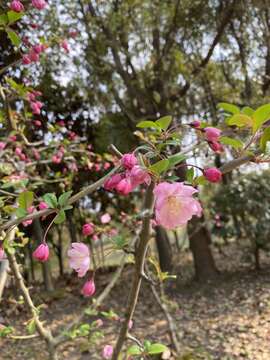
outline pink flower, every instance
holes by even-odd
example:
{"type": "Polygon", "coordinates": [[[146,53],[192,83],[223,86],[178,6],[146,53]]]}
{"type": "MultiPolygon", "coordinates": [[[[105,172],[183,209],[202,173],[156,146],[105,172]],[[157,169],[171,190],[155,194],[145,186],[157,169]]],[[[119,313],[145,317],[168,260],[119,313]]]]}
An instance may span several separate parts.
{"type": "Polygon", "coordinates": [[[201,124],[202,123],[198,120],[196,120],[190,123],[190,125],[191,127],[196,128],[200,128],[201,124]]]}
{"type": "Polygon", "coordinates": [[[103,167],[105,171],[106,170],[109,169],[111,165],[109,162],[105,162],[103,167]]]}
{"type": "Polygon", "coordinates": [[[191,196],[198,191],[191,186],[184,185],[184,183],[172,183],[164,182],[157,185],[154,190],[155,200],[155,210],[156,222],[161,225],[168,229],[173,229],[179,226],[186,225],[193,215],[200,216],[202,211],[200,203],[195,199],[191,196]]]}
{"type": "Polygon", "coordinates": [[[40,114],[41,109],[43,106],[43,104],[41,102],[37,101],[33,102],[30,103],[30,104],[33,114],[38,115],[40,114]]]}
{"type": "Polygon", "coordinates": [[[113,347],[110,345],[105,345],[103,349],[102,354],[103,358],[107,360],[111,359],[111,358],[113,354],[113,347]]]}
{"type": "Polygon", "coordinates": [[[205,169],[203,173],[206,179],[210,182],[217,183],[215,182],[220,182],[222,178],[222,172],[218,169],[214,167],[212,168],[205,169]]]}
{"type": "Polygon", "coordinates": [[[224,151],[224,149],[222,145],[218,142],[216,141],[212,141],[214,142],[210,142],[208,143],[210,147],[214,152],[219,153],[224,151]]]}
{"type": "Polygon", "coordinates": [[[0,151],[5,149],[6,145],[7,144],[1,141],[0,142],[0,151]]]}
{"type": "MultiPolygon", "coordinates": [[[[24,227],[28,227],[27,226],[32,224],[33,220],[31,219],[27,220],[26,220],[22,222],[22,224],[24,227]]],[[[27,210],[28,214],[32,214],[34,212],[35,208],[34,206],[30,206],[27,210]]]]}
{"type": "Polygon", "coordinates": [[[82,228],[82,233],[84,236],[88,236],[93,234],[94,232],[94,225],[91,223],[85,223],[82,228]]]}
{"type": "Polygon", "coordinates": [[[94,242],[95,241],[98,241],[99,239],[99,238],[95,233],[92,238],[94,242]]]}
{"type": "Polygon", "coordinates": [[[31,60],[29,56],[30,55],[25,55],[27,54],[23,55],[22,59],[22,63],[25,65],[27,65],[31,64],[32,61],[31,60]]]}
{"type": "Polygon", "coordinates": [[[15,142],[17,139],[16,135],[12,135],[8,138],[11,142],[15,142]]]}
{"type": "Polygon", "coordinates": [[[102,215],[100,221],[101,219],[101,223],[103,224],[106,224],[110,222],[111,221],[111,217],[110,214],[106,213],[102,215]]]}
{"type": "Polygon", "coordinates": [[[219,138],[221,134],[221,130],[218,129],[213,127],[206,127],[204,130],[205,133],[205,137],[207,141],[213,142],[218,141],[219,138]]]}
{"type": "Polygon", "coordinates": [[[24,7],[22,3],[18,0],[13,0],[10,5],[10,8],[12,11],[20,13],[20,12],[24,11],[24,7]]]}
{"type": "Polygon", "coordinates": [[[39,54],[38,54],[33,50],[32,49],[29,53],[29,55],[28,55],[31,62],[38,62],[39,60],[39,54]]]}
{"type": "Polygon", "coordinates": [[[37,260],[43,262],[47,261],[49,257],[49,248],[47,244],[46,243],[42,243],[44,244],[39,245],[35,251],[33,253],[33,258],[37,260]]]}
{"type": "Polygon", "coordinates": [[[42,125],[41,121],[37,120],[34,120],[34,125],[37,127],[41,127],[42,125]]]}
{"type": "Polygon", "coordinates": [[[61,47],[66,51],[64,52],[69,53],[69,45],[67,41],[68,40],[63,40],[61,43],[61,47]]]}
{"type": "Polygon", "coordinates": [[[78,277],[83,277],[89,269],[90,265],[90,255],[89,248],[83,243],[73,243],[71,244],[72,248],[68,250],[69,264],[71,268],[72,268],[78,273],[78,277]]]}
{"type": "Polygon", "coordinates": [[[95,284],[93,279],[91,279],[87,281],[84,285],[81,292],[82,292],[82,294],[86,297],[92,297],[90,296],[94,295],[96,288],[95,289],[95,284]]]}
{"type": "Polygon", "coordinates": [[[42,53],[45,49],[44,45],[42,44],[36,44],[38,45],[34,45],[32,49],[33,49],[34,52],[38,54],[42,53]]]}
{"type": "Polygon", "coordinates": [[[49,208],[47,207],[49,207],[47,203],[43,201],[41,201],[38,206],[39,210],[44,210],[49,208]]]}
{"type": "Polygon", "coordinates": [[[4,249],[3,250],[2,246],[0,246],[0,261],[4,260],[6,257],[4,249]]]}
{"type": "Polygon", "coordinates": [[[16,147],[15,150],[15,154],[19,156],[20,155],[22,154],[22,149],[18,147],[16,147]]]}
{"type": "Polygon", "coordinates": [[[122,179],[122,176],[119,174],[115,174],[105,181],[104,186],[104,187],[106,190],[110,190],[110,191],[115,189],[118,184],[122,179]]]}
{"type": "Polygon", "coordinates": [[[117,192],[123,195],[127,195],[128,194],[133,190],[133,186],[132,186],[130,178],[124,178],[116,185],[115,190],[116,188],[117,192]]]}
{"type": "Polygon", "coordinates": [[[40,156],[41,158],[39,151],[37,149],[33,148],[32,150],[34,158],[37,160],[40,160],[40,156]]]}
{"type": "Polygon", "coordinates": [[[56,156],[58,155],[53,155],[51,159],[53,163],[57,164],[61,163],[62,159],[63,158],[56,156]]]}
{"type": "Polygon", "coordinates": [[[133,187],[135,187],[139,185],[144,183],[148,185],[150,185],[151,181],[151,178],[147,171],[138,165],[134,165],[129,174],[133,187]]]}
{"type": "Polygon", "coordinates": [[[47,4],[45,0],[32,0],[32,4],[36,9],[41,10],[46,7],[47,4]]]}
{"type": "Polygon", "coordinates": [[[131,170],[133,166],[137,165],[137,159],[133,153],[127,153],[122,156],[121,161],[122,164],[126,169],[131,170]]]}

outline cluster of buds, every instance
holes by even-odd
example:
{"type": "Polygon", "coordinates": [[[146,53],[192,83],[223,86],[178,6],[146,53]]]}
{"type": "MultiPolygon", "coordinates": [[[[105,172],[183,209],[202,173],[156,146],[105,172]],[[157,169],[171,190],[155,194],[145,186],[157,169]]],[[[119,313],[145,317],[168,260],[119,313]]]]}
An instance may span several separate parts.
{"type": "Polygon", "coordinates": [[[213,127],[208,127],[202,128],[201,126],[201,122],[198,120],[196,120],[191,123],[190,122],[190,126],[202,132],[203,132],[205,139],[212,150],[217,153],[220,153],[224,151],[224,149],[222,145],[219,141],[219,139],[221,135],[221,130],[217,128],[213,127]]]}
{"type": "Polygon", "coordinates": [[[33,113],[33,114],[38,115],[40,115],[41,109],[43,107],[43,103],[39,101],[36,99],[37,97],[42,95],[42,93],[38,91],[33,91],[29,93],[28,94],[28,101],[30,102],[30,106],[33,113]]]}
{"type": "Polygon", "coordinates": [[[54,164],[58,164],[61,163],[64,156],[65,150],[63,146],[61,146],[57,152],[52,157],[52,159],[51,159],[54,164]]]}
{"type": "MultiPolygon", "coordinates": [[[[12,1],[9,6],[12,11],[19,13],[24,11],[24,7],[23,3],[19,0],[12,0],[12,1]]],[[[32,0],[32,6],[37,9],[39,10],[43,10],[46,7],[47,3],[45,0],[32,0]]]]}
{"type": "Polygon", "coordinates": [[[151,178],[147,171],[140,166],[136,157],[133,153],[129,153],[124,155],[121,159],[121,163],[125,171],[121,173],[116,174],[111,177],[105,182],[104,187],[105,189],[110,191],[115,190],[119,193],[123,195],[127,195],[128,194],[141,184],[149,185],[151,181],[151,178]]]}
{"type": "Polygon", "coordinates": [[[28,53],[23,55],[22,59],[22,63],[25,65],[28,65],[34,62],[38,62],[40,58],[40,54],[46,50],[46,45],[42,44],[37,44],[30,48],[29,52],[28,53]]]}

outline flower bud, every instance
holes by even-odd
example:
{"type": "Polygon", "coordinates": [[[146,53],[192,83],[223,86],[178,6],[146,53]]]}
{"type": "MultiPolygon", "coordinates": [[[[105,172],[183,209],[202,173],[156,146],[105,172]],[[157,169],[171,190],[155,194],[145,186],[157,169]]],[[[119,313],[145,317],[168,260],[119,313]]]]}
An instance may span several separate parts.
{"type": "Polygon", "coordinates": [[[15,12],[19,13],[24,11],[24,7],[22,3],[18,0],[13,0],[10,5],[10,9],[15,12]]]}
{"type": "Polygon", "coordinates": [[[82,230],[82,234],[85,236],[88,236],[93,234],[94,232],[94,225],[91,223],[85,223],[83,226],[82,230]]]}
{"type": "Polygon", "coordinates": [[[214,142],[210,142],[208,143],[210,147],[214,152],[219,153],[223,152],[224,150],[223,146],[218,142],[216,141],[212,141],[214,142]]]}
{"type": "Polygon", "coordinates": [[[137,159],[133,153],[127,153],[129,154],[124,154],[121,159],[121,162],[124,167],[129,170],[130,170],[134,167],[133,166],[137,165],[137,159]]]}
{"type": "Polygon", "coordinates": [[[82,289],[82,294],[86,297],[90,297],[94,295],[96,288],[95,289],[95,284],[93,279],[91,279],[87,281],[84,285],[82,289]]]}
{"type": "Polygon", "coordinates": [[[200,128],[201,124],[202,123],[198,120],[194,120],[194,121],[190,123],[190,126],[194,128],[200,128]]]}
{"type": "Polygon", "coordinates": [[[45,0],[32,0],[32,4],[36,9],[41,10],[46,7],[47,4],[45,0]]]}
{"type": "Polygon", "coordinates": [[[106,213],[102,215],[100,219],[102,224],[106,224],[110,222],[111,221],[111,217],[110,214],[106,213]]]}
{"type": "Polygon", "coordinates": [[[125,178],[124,178],[116,185],[116,189],[118,193],[125,195],[129,194],[133,189],[133,188],[129,179],[125,178]]]}
{"type": "Polygon", "coordinates": [[[122,179],[122,176],[119,174],[115,174],[105,181],[104,186],[105,189],[110,191],[115,189],[118,184],[122,179]]]}
{"type": "Polygon", "coordinates": [[[42,201],[41,201],[38,206],[39,210],[43,210],[48,209],[48,204],[46,202],[42,201]]]}
{"type": "Polygon", "coordinates": [[[49,256],[49,248],[47,244],[45,243],[40,244],[37,248],[33,253],[33,258],[37,260],[42,262],[46,262],[48,260],[49,256]]]}
{"type": "Polygon", "coordinates": [[[221,130],[218,129],[213,127],[206,127],[204,130],[206,140],[212,142],[218,141],[219,138],[221,134],[221,130]]]}
{"type": "Polygon", "coordinates": [[[214,167],[212,168],[205,169],[203,173],[206,179],[210,182],[216,183],[221,181],[222,177],[222,172],[218,169],[214,167]]]}

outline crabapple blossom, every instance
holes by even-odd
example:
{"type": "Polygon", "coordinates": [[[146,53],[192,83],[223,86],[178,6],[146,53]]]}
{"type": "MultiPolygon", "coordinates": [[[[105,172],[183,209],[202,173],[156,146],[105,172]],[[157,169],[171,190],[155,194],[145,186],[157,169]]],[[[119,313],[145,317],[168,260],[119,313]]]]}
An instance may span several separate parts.
{"type": "Polygon", "coordinates": [[[41,10],[45,8],[47,4],[45,0],[32,0],[32,4],[36,9],[41,10]]]}
{"type": "Polygon", "coordinates": [[[107,360],[111,359],[111,358],[113,354],[113,347],[110,345],[105,345],[103,349],[102,354],[103,358],[107,360]]]}
{"type": "Polygon", "coordinates": [[[96,288],[95,289],[95,284],[93,279],[91,279],[87,281],[84,285],[82,289],[82,294],[86,297],[90,297],[94,295],[96,288]]]}
{"type": "Polygon", "coordinates": [[[190,123],[190,126],[194,128],[200,128],[201,124],[202,123],[198,120],[194,120],[194,121],[190,123]]]}
{"type": "Polygon", "coordinates": [[[30,54],[28,55],[30,60],[32,61],[30,62],[38,62],[39,60],[39,54],[37,53],[33,50],[32,50],[28,53],[30,54]]]}
{"type": "Polygon", "coordinates": [[[215,141],[211,141],[213,142],[208,142],[209,146],[214,152],[219,153],[224,151],[224,149],[222,145],[219,142],[215,141]]]}
{"type": "Polygon", "coordinates": [[[218,141],[219,138],[221,134],[221,130],[213,127],[206,127],[204,130],[206,140],[212,142],[218,141]]]}
{"type": "Polygon", "coordinates": [[[110,190],[110,191],[115,189],[119,182],[123,179],[121,175],[119,174],[115,174],[105,181],[104,186],[104,187],[106,190],[110,190]]]}
{"type": "Polygon", "coordinates": [[[131,184],[135,187],[139,185],[144,183],[148,185],[151,183],[151,178],[147,171],[142,168],[141,166],[135,164],[129,173],[129,175],[131,179],[131,184]]]}
{"type": "Polygon", "coordinates": [[[24,5],[18,0],[13,0],[10,5],[10,9],[15,12],[18,12],[19,13],[24,11],[24,5]]]}
{"type": "Polygon", "coordinates": [[[7,144],[1,141],[0,142],[0,151],[5,149],[6,145],[7,144]]]}
{"type": "Polygon", "coordinates": [[[179,226],[186,225],[193,215],[201,216],[202,209],[200,203],[191,196],[197,192],[197,190],[191,186],[184,185],[184,183],[177,182],[172,184],[167,182],[163,182],[154,187],[155,203],[155,212],[156,222],[161,225],[167,229],[173,229],[179,226]]]}
{"type": "MultiPolygon", "coordinates": [[[[26,220],[22,222],[22,224],[24,227],[28,227],[27,226],[32,224],[33,220],[31,219],[27,220],[26,220]]],[[[34,212],[35,208],[34,206],[30,206],[27,210],[28,214],[30,214],[34,212]]]]}
{"type": "Polygon", "coordinates": [[[67,41],[68,40],[63,40],[61,43],[61,47],[64,49],[66,53],[69,53],[70,49],[69,51],[69,45],[67,41]]]}
{"type": "Polygon", "coordinates": [[[5,252],[2,246],[0,246],[0,261],[5,259],[6,255],[5,257],[5,252]]]}
{"type": "Polygon", "coordinates": [[[83,243],[72,243],[71,245],[71,249],[68,250],[69,264],[71,268],[72,268],[78,273],[78,277],[82,277],[86,274],[89,269],[90,265],[90,252],[88,247],[83,243]]]}
{"type": "Polygon", "coordinates": [[[222,178],[222,172],[218,169],[214,167],[213,168],[209,168],[204,170],[203,173],[206,179],[210,182],[217,183],[215,182],[220,182],[222,178]]]}
{"type": "Polygon", "coordinates": [[[129,178],[123,178],[116,186],[115,188],[119,194],[126,195],[130,193],[133,189],[133,187],[131,183],[131,179],[129,178]]]}
{"type": "Polygon", "coordinates": [[[24,54],[26,55],[23,55],[22,59],[22,63],[25,65],[27,65],[31,64],[32,61],[31,60],[29,56],[30,55],[24,54]]]}
{"type": "Polygon", "coordinates": [[[41,201],[38,206],[39,210],[44,210],[49,208],[47,207],[49,207],[47,203],[43,201],[41,201]]]}
{"type": "Polygon", "coordinates": [[[85,236],[88,236],[93,234],[94,232],[94,225],[91,223],[85,223],[83,226],[82,230],[82,234],[85,236]]]}
{"type": "Polygon", "coordinates": [[[102,215],[100,219],[102,224],[106,224],[110,222],[111,221],[111,217],[110,214],[106,213],[102,215]]]}
{"type": "Polygon", "coordinates": [[[121,163],[126,169],[130,170],[134,167],[133,166],[137,165],[138,162],[136,156],[132,153],[126,153],[128,154],[124,154],[121,159],[121,163]]]}
{"type": "Polygon", "coordinates": [[[49,248],[47,244],[45,243],[43,243],[39,245],[33,253],[33,258],[39,261],[44,262],[48,260],[49,256],[49,248]]]}

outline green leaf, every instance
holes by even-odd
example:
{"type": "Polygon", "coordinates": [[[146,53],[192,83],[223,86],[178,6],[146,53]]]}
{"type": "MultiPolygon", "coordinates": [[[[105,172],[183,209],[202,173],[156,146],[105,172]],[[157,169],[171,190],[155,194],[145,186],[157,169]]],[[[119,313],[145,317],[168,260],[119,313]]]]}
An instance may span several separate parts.
{"type": "Polygon", "coordinates": [[[132,345],[132,346],[128,348],[127,353],[127,355],[132,356],[136,355],[140,355],[142,352],[142,351],[138,345],[132,345]]]}
{"type": "Polygon", "coordinates": [[[233,126],[234,125],[238,127],[252,127],[253,121],[251,117],[247,115],[243,114],[235,114],[226,121],[229,126],[233,126]]]}
{"type": "Polygon", "coordinates": [[[165,346],[165,345],[157,343],[153,344],[151,344],[148,349],[148,354],[152,355],[157,354],[163,353],[165,351],[169,349],[165,346]]]}
{"type": "Polygon", "coordinates": [[[58,204],[57,198],[55,194],[53,193],[48,193],[44,195],[43,198],[46,203],[49,207],[50,208],[55,209],[53,208],[57,208],[58,204]]]}
{"type": "Polygon", "coordinates": [[[14,46],[19,47],[20,43],[21,43],[21,39],[20,38],[15,31],[11,30],[6,30],[8,36],[14,46]]]}
{"type": "Polygon", "coordinates": [[[141,128],[153,128],[160,129],[160,128],[155,122],[146,120],[147,121],[142,121],[137,124],[136,127],[141,128]]]}
{"type": "Polygon", "coordinates": [[[222,109],[226,111],[227,112],[234,114],[236,114],[240,113],[240,111],[239,107],[235,106],[235,105],[223,102],[221,104],[220,102],[217,106],[218,109],[222,109]]]}
{"type": "Polygon", "coordinates": [[[34,193],[30,191],[25,191],[21,193],[20,194],[18,198],[19,207],[25,210],[26,210],[32,205],[34,197],[34,193]]]}
{"type": "Polygon", "coordinates": [[[245,106],[247,107],[243,107],[241,111],[241,113],[242,113],[251,117],[252,117],[253,113],[254,113],[254,109],[251,108],[251,107],[245,106]]]}
{"type": "Polygon", "coordinates": [[[17,208],[15,213],[18,219],[19,218],[26,216],[28,214],[26,210],[22,208],[17,208]]]}
{"type": "Polygon", "coordinates": [[[187,168],[186,175],[186,180],[191,183],[192,183],[194,176],[194,168],[192,167],[188,169],[187,168]]]}
{"type": "Polygon", "coordinates": [[[229,145],[236,149],[240,149],[243,148],[243,144],[244,145],[241,140],[228,137],[224,136],[223,136],[219,138],[219,140],[222,144],[227,145],[229,145]]]}
{"type": "Polygon", "coordinates": [[[54,222],[55,224],[59,224],[63,223],[66,219],[66,215],[64,210],[60,210],[56,217],[55,216],[54,222]]]}
{"type": "Polygon", "coordinates": [[[6,326],[2,325],[0,329],[0,338],[5,337],[6,337],[13,332],[14,332],[14,328],[10,326],[6,326]]]}
{"type": "Polygon", "coordinates": [[[61,195],[58,200],[59,205],[62,207],[66,206],[69,198],[70,198],[70,197],[72,193],[72,191],[67,191],[69,192],[66,192],[62,194],[61,195]]]}
{"type": "Polygon", "coordinates": [[[163,172],[167,170],[170,164],[170,161],[167,159],[163,159],[150,166],[148,169],[152,172],[158,175],[159,175],[163,172]]]}
{"type": "Polygon", "coordinates": [[[7,14],[1,14],[0,17],[0,25],[7,25],[8,21],[8,17],[7,14]]]}
{"type": "Polygon", "coordinates": [[[155,122],[162,130],[167,130],[167,129],[171,123],[172,121],[172,116],[167,116],[163,117],[159,119],[155,122]]]}
{"type": "Polygon", "coordinates": [[[36,330],[36,324],[34,319],[30,321],[27,326],[27,331],[29,334],[30,335],[34,334],[36,330]]]}
{"type": "Polygon", "coordinates": [[[207,184],[207,181],[205,177],[203,176],[198,176],[198,178],[197,176],[193,182],[194,185],[203,185],[207,184]]]}
{"type": "Polygon", "coordinates": [[[7,15],[8,17],[8,21],[9,25],[12,24],[20,19],[21,19],[24,14],[23,12],[18,13],[13,11],[8,11],[7,15]]]}
{"type": "Polygon", "coordinates": [[[178,154],[173,155],[168,158],[169,162],[169,168],[171,168],[178,164],[182,162],[186,159],[186,156],[181,153],[176,153],[178,154]]]}
{"type": "Polygon", "coordinates": [[[262,136],[260,140],[260,147],[263,152],[265,152],[266,148],[267,142],[270,141],[270,128],[266,128],[264,131],[262,136]]]}
{"type": "Polygon", "coordinates": [[[253,132],[255,133],[263,124],[264,123],[270,119],[270,104],[266,104],[256,109],[256,110],[253,115],[254,122],[253,125],[253,132]]]}

